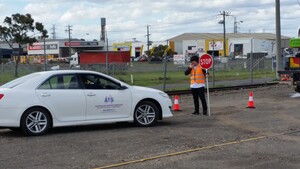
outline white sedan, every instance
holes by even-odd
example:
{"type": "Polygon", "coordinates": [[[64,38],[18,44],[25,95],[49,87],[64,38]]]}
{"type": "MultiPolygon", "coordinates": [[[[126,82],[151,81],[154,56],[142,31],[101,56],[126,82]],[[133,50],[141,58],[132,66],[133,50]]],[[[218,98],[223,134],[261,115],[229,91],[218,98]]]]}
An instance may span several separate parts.
{"type": "Polygon", "coordinates": [[[139,126],[153,126],[157,121],[167,117],[172,117],[171,109],[172,103],[168,95],[162,91],[145,87],[131,86],[104,74],[92,71],[76,70],[56,70],[52,71],[37,72],[19,78],[0,86],[0,127],[7,127],[13,130],[20,129],[26,135],[39,135],[47,133],[50,128],[62,126],[82,125],[130,121],[139,126]]]}

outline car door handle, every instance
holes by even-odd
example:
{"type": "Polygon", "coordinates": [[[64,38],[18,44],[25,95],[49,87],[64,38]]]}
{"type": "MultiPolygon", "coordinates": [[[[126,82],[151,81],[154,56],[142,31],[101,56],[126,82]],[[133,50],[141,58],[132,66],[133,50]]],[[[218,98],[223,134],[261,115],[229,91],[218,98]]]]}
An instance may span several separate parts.
{"type": "Polygon", "coordinates": [[[96,94],[94,93],[88,93],[87,96],[96,96],[96,94]]]}
{"type": "Polygon", "coordinates": [[[52,95],[48,93],[47,93],[42,93],[41,96],[44,97],[48,97],[52,95]]]}

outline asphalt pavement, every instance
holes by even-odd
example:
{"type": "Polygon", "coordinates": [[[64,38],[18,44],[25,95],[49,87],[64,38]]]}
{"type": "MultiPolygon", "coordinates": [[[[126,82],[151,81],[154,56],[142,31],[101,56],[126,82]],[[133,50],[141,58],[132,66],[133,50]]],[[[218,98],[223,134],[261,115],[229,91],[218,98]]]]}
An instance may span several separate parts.
{"type": "Polygon", "coordinates": [[[164,169],[168,168],[177,169],[185,168],[192,169],[233,169],[286,169],[300,169],[300,121],[299,104],[300,98],[289,85],[278,84],[254,89],[245,89],[230,91],[218,91],[210,94],[210,100],[211,116],[200,116],[190,115],[193,110],[193,105],[191,95],[180,95],[179,102],[181,111],[173,111],[174,116],[163,120],[153,127],[136,127],[131,123],[117,123],[87,126],[67,127],[52,129],[49,134],[37,137],[25,137],[21,134],[7,129],[0,129],[0,168],[7,169],[14,169],[18,168],[27,169],[98,169],[111,168],[134,169],[164,169]],[[247,108],[249,92],[253,92],[254,104],[255,108],[251,109],[247,108]]]}

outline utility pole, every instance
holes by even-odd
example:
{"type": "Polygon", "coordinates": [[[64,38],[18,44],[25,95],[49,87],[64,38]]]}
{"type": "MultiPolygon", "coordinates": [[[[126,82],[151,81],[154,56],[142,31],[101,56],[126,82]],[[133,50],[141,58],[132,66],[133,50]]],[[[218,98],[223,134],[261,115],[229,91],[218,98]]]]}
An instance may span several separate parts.
{"type": "Polygon", "coordinates": [[[280,14],[280,0],[276,0],[276,6],[275,4],[276,8],[276,49],[277,47],[276,54],[276,76],[278,80],[280,78],[278,72],[281,68],[281,54],[282,56],[281,49],[281,31],[280,14]]]}
{"type": "Polygon", "coordinates": [[[51,27],[52,33],[51,32],[52,35],[52,39],[56,39],[56,28],[54,23],[52,29],[51,27]]]}
{"type": "Polygon", "coordinates": [[[48,70],[47,69],[47,62],[48,60],[46,54],[46,47],[47,49],[46,44],[46,40],[44,39],[48,38],[47,32],[48,31],[44,30],[43,29],[41,38],[43,38],[43,43],[44,57],[44,71],[48,70]]]}
{"type": "Polygon", "coordinates": [[[152,34],[149,33],[149,29],[150,25],[147,25],[147,34],[144,36],[147,36],[147,47],[148,57],[149,57],[150,52],[149,49],[150,44],[151,45],[149,40],[149,36],[152,34]]]}
{"type": "Polygon", "coordinates": [[[220,14],[218,14],[223,16],[223,20],[219,21],[220,24],[223,24],[223,48],[224,54],[222,55],[226,56],[226,19],[225,21],[226,17],[226,16],[230,16],[230,12],[226,11],[222,11],[222,13],[220,10],[220,14]]]}
{"type": "Polygon", "coordinates": [[[106,28],[106,18],[101,18],[101,30],[100,37],[100,41],[105,42],[106,40],[106,33],[107,35],[106,28]]]}
{"type": "Polygon", "coordinates": [[[72,29],[70,28],[73,26],[69,25],[68,25],[66,30],[64,31],[68,32],[69,46],[69,58],[71,55],[71,33],[72,29]]]}

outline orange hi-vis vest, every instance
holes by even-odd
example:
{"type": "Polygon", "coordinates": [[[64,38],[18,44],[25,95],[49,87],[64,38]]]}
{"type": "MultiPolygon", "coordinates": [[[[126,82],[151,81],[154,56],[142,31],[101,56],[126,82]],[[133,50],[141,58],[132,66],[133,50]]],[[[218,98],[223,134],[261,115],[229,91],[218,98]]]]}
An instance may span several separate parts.
{"type": "Polygon", "coordinates": [[[198,84],[205,84],[205,78],[204,74],[202,70],[202,68],[199,64],[196,68],[196,72],[194,68],[192,68],[190,76],[190,83],[193,84],[196,82],[198,84]]]}

